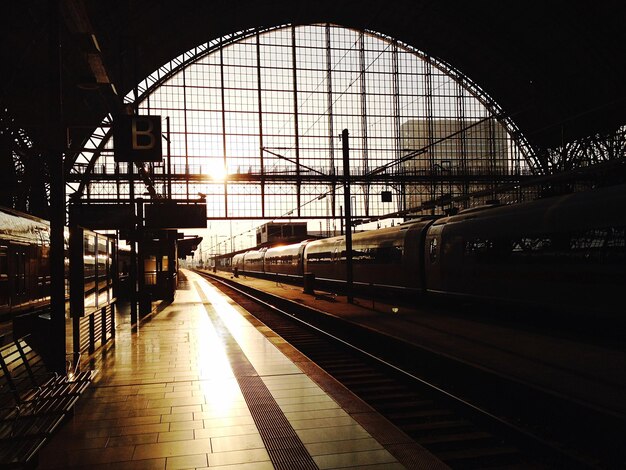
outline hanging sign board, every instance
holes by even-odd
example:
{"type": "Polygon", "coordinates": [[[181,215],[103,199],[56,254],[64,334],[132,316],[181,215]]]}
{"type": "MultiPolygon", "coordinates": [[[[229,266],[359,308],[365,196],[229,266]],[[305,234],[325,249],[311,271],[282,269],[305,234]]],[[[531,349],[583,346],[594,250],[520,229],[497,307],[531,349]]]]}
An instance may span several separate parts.
{"type": "Polygon", "coordinates": [[[120,115],[113,120],[114,154],[114,160],[117,162],[129,162],[133,163],[144,162],[160,162],[162,158],[161,131],[161,116],[147,115],[140,116],[120,115]]]}
{"type": "Polygon", "coordinates": [[[73,203],[69,205],[70,219],[70,223],[94,230],[111,230],[134,229],[137,222],[135,215],[134,206],[127,204],[77,204],[73,203]]]}
{"type": "Polygon", "coordinates": [[[164,201],[164,202],[145,204],[145,227],[149,229],[167,229],[190,228],[206,228],[207,222],[206,203],[185,204],[172,201],[164,201]]]}

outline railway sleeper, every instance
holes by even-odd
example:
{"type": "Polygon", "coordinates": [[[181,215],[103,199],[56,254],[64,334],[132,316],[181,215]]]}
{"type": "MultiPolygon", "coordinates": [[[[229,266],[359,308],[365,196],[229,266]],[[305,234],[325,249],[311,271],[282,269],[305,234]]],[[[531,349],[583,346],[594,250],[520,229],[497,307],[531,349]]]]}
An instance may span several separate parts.
{"type": "Polygon", "coordinates": [[[465,447],[462,449],[437,452],[437,457],[453,468],[477,468],[481,469],[491,466],[497,466],[515,463],[519,463],[527,460],[522,457],[517,449],[513,447],[499,445],[501,446],[471,448],[465,447]]]}
{"type": "Polygon", "coordinates": [[[308,345],[312,344],[318,346],[321,344],[319,339],[313,337],[307,332],[301,332],[295,329],[287,329],[280,327],[282,328],[277,328],[279,333],[283,334],[286,336],[288,336],[294,340],[300,345],[308,345]]]}
{"type": "Polygon", "coordinates": [[[423,400],[416,397],[410,397],[403,401],[381,402],[376,406],[379,411],[383,414],[387,415],[391,413],[398,412],[404,412],[408,408],[415,409],[419,409],[430,408],[434,407],[434,402],[431,400],[423,400]]]}
{"type": "Polygon", "coordinates": [[[450,420],[445,420],[422,422],[418,422],[408,423],[402,426],[402,429],[414,438],[426,437],[450,433],[471,432],[474,428],[473,424],[465,420],[452,419],[450,420]]]}
{"type": "Polygon", "coordinates": [[[366,367],[364,365],[355,363],[354,359],[342,357],[342,353],[335,350],[330,350],[326,349],[319,352],[320,356],[327,358],[326,361],[328,364],[332,364],[340,367],[353,368],[357,366],[365,369],[366,367]]]}
{"type": "MultiPolygon", "coordinates": [[[[353,373],[360,372],[362,373],[371,372],[372,369],[366,366],[354,363],[354,361],[340,361],[329,359],[322,364],[327,368],[337,372],[338,373],[351,372],[353,373]]],[[[317,357],[318,363],[323,363],[317,357]]]]}
{"type": "Polygon", "coordinates": [[[471,445],[475,446],[478,445],[482,446],[489,445],[493,445],[496,441],[495,437],[490,433],[482,431],[472,431],[468,432],[443,434],[421,438],[418,442],[423,446],[431,450],[435,450],[439,451],[449,449],[458,448],[459,446],[466,447],[471,445]]]}
{"type": "Polygon", "coordinates": [[[376,387],[381,386],[389,386],[393,391],[393,386],[383,378],[375,376],[352,375],[348,373],[336,373],[330,369],[324,369],[337,380],[349,388],[356,387],[367,390],[368,386],[376,387]]]}
{"type": "Polygon", "coordinates": [[[343,374],[337,379],[344,383],[348,383],[358,385],[366,386],[369,384],[374,385],[378,385],[382,384],[391,386],[395,389],[399,388],[395,381],[384,376],[376,373],[356,373],[352,374],[347,372],[343,374]]]}
{"type": "MultiPolygon", "coordinates": [[[[408,394],[397,393],[393,390],[387,392],[381,391],[364,398],[370,405],[378,410],[387,414],[395,416],[402,416],[411,408],[411,404],[415,402],[415,397],[408,394]],[[392,405],[389,409],[388,405],[390,401],[395,401],[399,406],[392,405]],[[404,409],[400,406],[404,404],[404,409]]],[[[430,406],[423,406],[421,405],[414,408],[417,410],[422,410],[433,409],[436,405],[431,404],[430,406]]]]}
{"type": "Polygon", "coordinates": [[[387,416],[392,422],[401,424],[407,422],[411,422],[416,419],[425,420],[425,419],[438,418],[444,416],[450,416],[454,415],[454,411],[447,409],[434,409],[415,410],[407,410],[403,412],[387,414],[387,416]]]}

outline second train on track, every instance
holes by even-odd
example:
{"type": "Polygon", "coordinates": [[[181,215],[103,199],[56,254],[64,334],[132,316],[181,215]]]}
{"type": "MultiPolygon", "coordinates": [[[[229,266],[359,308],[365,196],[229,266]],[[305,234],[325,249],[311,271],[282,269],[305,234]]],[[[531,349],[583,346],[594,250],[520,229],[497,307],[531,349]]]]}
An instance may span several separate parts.
{"type": "MultiPolygon", "coordinates": [[[[449,217],[417,219],[394,227],[355,233],[352,237],[353,282],[356,294],[414,297],[426,294],[471,298],[540,307],[575,315],[599,317],[621,317],[622,292],[626,285],[626,210],[626,186],[620,185],[591,191],[576,193],[519,204],[474,208],[449,217]]],[[[346,283],[346,258],[345,235],[250,251],[235,255],[231,262],[231,268],[241,274],[299,279],[306,273],[313,273],[317,285],[340,290],[346,283]]]]}

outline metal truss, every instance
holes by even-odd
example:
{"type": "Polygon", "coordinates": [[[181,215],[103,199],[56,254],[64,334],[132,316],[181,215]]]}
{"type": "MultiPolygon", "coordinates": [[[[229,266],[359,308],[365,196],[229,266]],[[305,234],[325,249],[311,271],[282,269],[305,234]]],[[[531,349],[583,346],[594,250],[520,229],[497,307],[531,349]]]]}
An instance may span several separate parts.
{"type": "Polygon", "coordinates": [[[5,108],[0,113],[0,133],[2,152],[2,171],[0,195],[1,204],[26,212],[44,217],[48,216],[50,189],[47,162],[43,155],[35,148],[32,141],[24,129],[17,127],[5,108]]]}
{"type": "Polygon", "coordinates": [[[337,162],[338,134],[342,127],[350,128],[355,166],[350,169],[356,218],[374,218],[399,211],[432,212],[434,206],[442,210],[456,202],[467,208],[471,192],[495,194],[498,185],[514,185],[543,172],[545,155],[538,156],[514,125],[514,114],[507,114],[478,86],[454,68],[388,36],[370,31],[354,31],[327,24],[304,26],[281,25],[270,29],[241,31],[197,47],[169,62],[139,83],[134,91],[124,98],[124,103],[148,113],[171,117],[175,122],[173,136],[166,136],[175,144],[163,163],[141,165],[136,173],[113,162],[109,116],[81,149],[67,159],[67,192],[71,197],[89,202],[129,199],[131,192],[141,197],[191,200],[198,194],[208,199],[208,218],[335,218],[341,210],[343,173],[337,162]],[[394,195],[392,207],[380,203],[378,194],[391,189],[394,195]],[[206,167],[219,163],[229,171],[220,179],[206,167]],[[197,142],[205,142],[206,149],[198,153],[197,142]],[[246,145],[236,151],[237,139],[246,145]]]}
{"type": "Polygon", "coordinates": [[[543,160],[548,164],[545,166],[546,174],[556,174],[580,168],[586,168],[606,162],[614,161],[622,159],[626,159],[626,126],[622,126],[613,132],[598,134],[569,143],[559,148],[546,150],[543,154],[543,160]]]}

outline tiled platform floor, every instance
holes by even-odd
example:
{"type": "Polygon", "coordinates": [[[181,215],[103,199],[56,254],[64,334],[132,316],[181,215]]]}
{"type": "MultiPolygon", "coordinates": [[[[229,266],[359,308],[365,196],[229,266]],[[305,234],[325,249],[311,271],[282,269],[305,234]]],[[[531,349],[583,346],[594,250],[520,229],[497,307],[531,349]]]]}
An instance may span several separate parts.
{"type": "Polygon", "coordinates": [[[245,319],[234,305],[198,276],[187,271],[188,284],[176,294],[175,301],[132,332],[127,321],[118,323],[117,338],[106,350],[99,353],[95,365],[100,370],[97,378],[80,401],[73,419],[63,426],[41,453],[39,468],[140,469],[224,468],[232,469],[309,468],[406,468],[387,450],[262,334],[245,319]]]}

